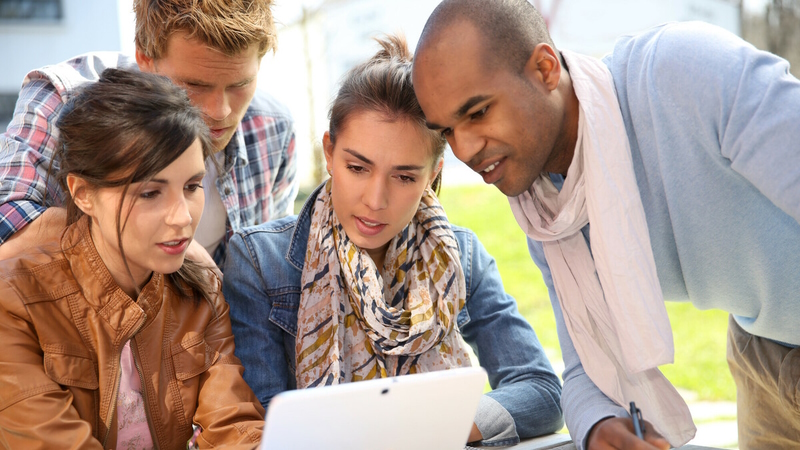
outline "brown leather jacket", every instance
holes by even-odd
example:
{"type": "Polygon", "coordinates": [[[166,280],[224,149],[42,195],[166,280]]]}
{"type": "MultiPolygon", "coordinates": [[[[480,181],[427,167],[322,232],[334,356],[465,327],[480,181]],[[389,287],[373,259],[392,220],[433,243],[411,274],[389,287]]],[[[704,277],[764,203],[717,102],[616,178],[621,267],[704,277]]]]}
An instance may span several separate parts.
{"type": "Polygon", "coordinates": [[[147,417],[154,443],[158,449],[185,449],[195,423],[204,430],[198,440],[200,448],[234,444],[253,449],[261,439],[264,410],[242,376],[243,368],[235,355],[227,302],[221,297],[219,279],[208,271],[218,293],[214,298],[195,301],[181,297],[165,277],[155,272],[135,302],[114,283],[89,236],[87,217],[67,228],[59,242],[54,242],[48,251],[43,249],[0,263],[0,445],[13,449],[112,448],[116,447],[116,404],[120,373],[120,352],[128,339],[141,377],[147,417]]]}

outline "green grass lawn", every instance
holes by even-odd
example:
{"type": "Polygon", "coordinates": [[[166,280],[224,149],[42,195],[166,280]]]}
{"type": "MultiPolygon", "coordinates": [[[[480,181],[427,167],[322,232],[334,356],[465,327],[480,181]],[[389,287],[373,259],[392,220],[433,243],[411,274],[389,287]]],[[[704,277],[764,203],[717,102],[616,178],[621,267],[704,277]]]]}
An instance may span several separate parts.
{"type": "MultiPolygon", "coordinates": [[[[443,186],[440,197],[451,222],[474,230],[491,255],[496,259],[506,290],[517,300],[521,313],[529,320],[551,359],[561,359],[555,325],[555,321],[546,289],[540,273],[528,254],[524,234],[515,222],[506,198],[494,187],[485,185],[443,186]]],[[[735,388],[725,360],[725,349],[727,322],[727,313],[717,310],[699,311],[690,304],[667,302],[667,309],[672,325],[675,343],[675,364],[661,367],[664,373],[676,387],[695,392],[700,400],[735,400],[735,388]]]]}

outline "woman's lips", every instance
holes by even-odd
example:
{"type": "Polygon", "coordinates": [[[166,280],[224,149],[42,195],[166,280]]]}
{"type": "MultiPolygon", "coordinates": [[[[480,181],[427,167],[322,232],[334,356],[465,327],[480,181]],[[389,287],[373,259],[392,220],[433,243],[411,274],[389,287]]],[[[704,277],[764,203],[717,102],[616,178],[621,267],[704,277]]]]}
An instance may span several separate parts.
{"type": "Polygon", "coordinates": [[[356,227],[360,233],[364,235],[371,236],[375,235],[381,232],[386,226],[386,224],[360,217],[355,217],[355,221],[356,227]]]}
{"type": "Polygon", "coordinates": [[[181,239],[179,240],[169,241],[157,244],[157,245],[161,250],[170,255],[178,255],[183,253],[186,249],[188,247],[189,239],[181,239]]]}

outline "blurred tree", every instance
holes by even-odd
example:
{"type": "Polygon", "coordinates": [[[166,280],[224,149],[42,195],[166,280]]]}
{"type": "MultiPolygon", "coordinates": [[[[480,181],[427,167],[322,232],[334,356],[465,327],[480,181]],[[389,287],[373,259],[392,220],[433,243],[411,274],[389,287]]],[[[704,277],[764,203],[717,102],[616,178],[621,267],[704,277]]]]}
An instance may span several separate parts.
{"type": "Polygon", "coordinates": [[[800,77],[800,0],[769,0],[763,10],[755,13],[745,11],[742,29],[742,37],[761,49],[769,51],[786,59],[790,62],[790,70],[795,77],[800,77]]]}
{"type": "Polygon", "coordinates": [[[322,144],[319,138],[315,115],[315,96],[313,86],[313,69],[314,65],[310,50],[309,23],[315,15],[319,14],[326,2],[322,2],[322,4],[315,9],[310,9],[305,6],[302,7],[302,16],[300,22],[302,28],[304,56],[307,74],[307,90],[309,105],[309,138],[311,142],[312,150],[312,167],[313,185],[315,186],[323,180],[325,175],[325,161],[322,144]]]}
{"type": "Polygon", "coordinates": [[[767,33],[767,49],[772,52],[788,59],[793,56],[795,63],[800,63],[797,57],[800,57],[800,0],[772,0],[767,6],[766,11],[767,33]]]}

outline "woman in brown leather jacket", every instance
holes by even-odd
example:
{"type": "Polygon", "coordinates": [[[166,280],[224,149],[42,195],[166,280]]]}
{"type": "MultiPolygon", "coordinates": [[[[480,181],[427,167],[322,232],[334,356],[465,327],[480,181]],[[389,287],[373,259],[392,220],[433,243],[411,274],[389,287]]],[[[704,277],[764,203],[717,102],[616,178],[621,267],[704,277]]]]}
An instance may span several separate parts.
{"type": "Polygon", "coordinates": [[[62,142],[61,167],[51,169],[66,193],[68,223],[62,235],[45,246],[0,263],[0,444],[7,448],[137,448],[184,449],[191,437],[201,447],[238,444],[251,449],[260,441],[264,410],[242,377],[243,368],[236,357],[227,306],[220,291],[220,279],[210,270],[183,257],[203,211],[204,160],[213,150],[200,112],[191,105],[185,92],[160,76],[110,69],[67,103],[58,123],[62,142]]]}

